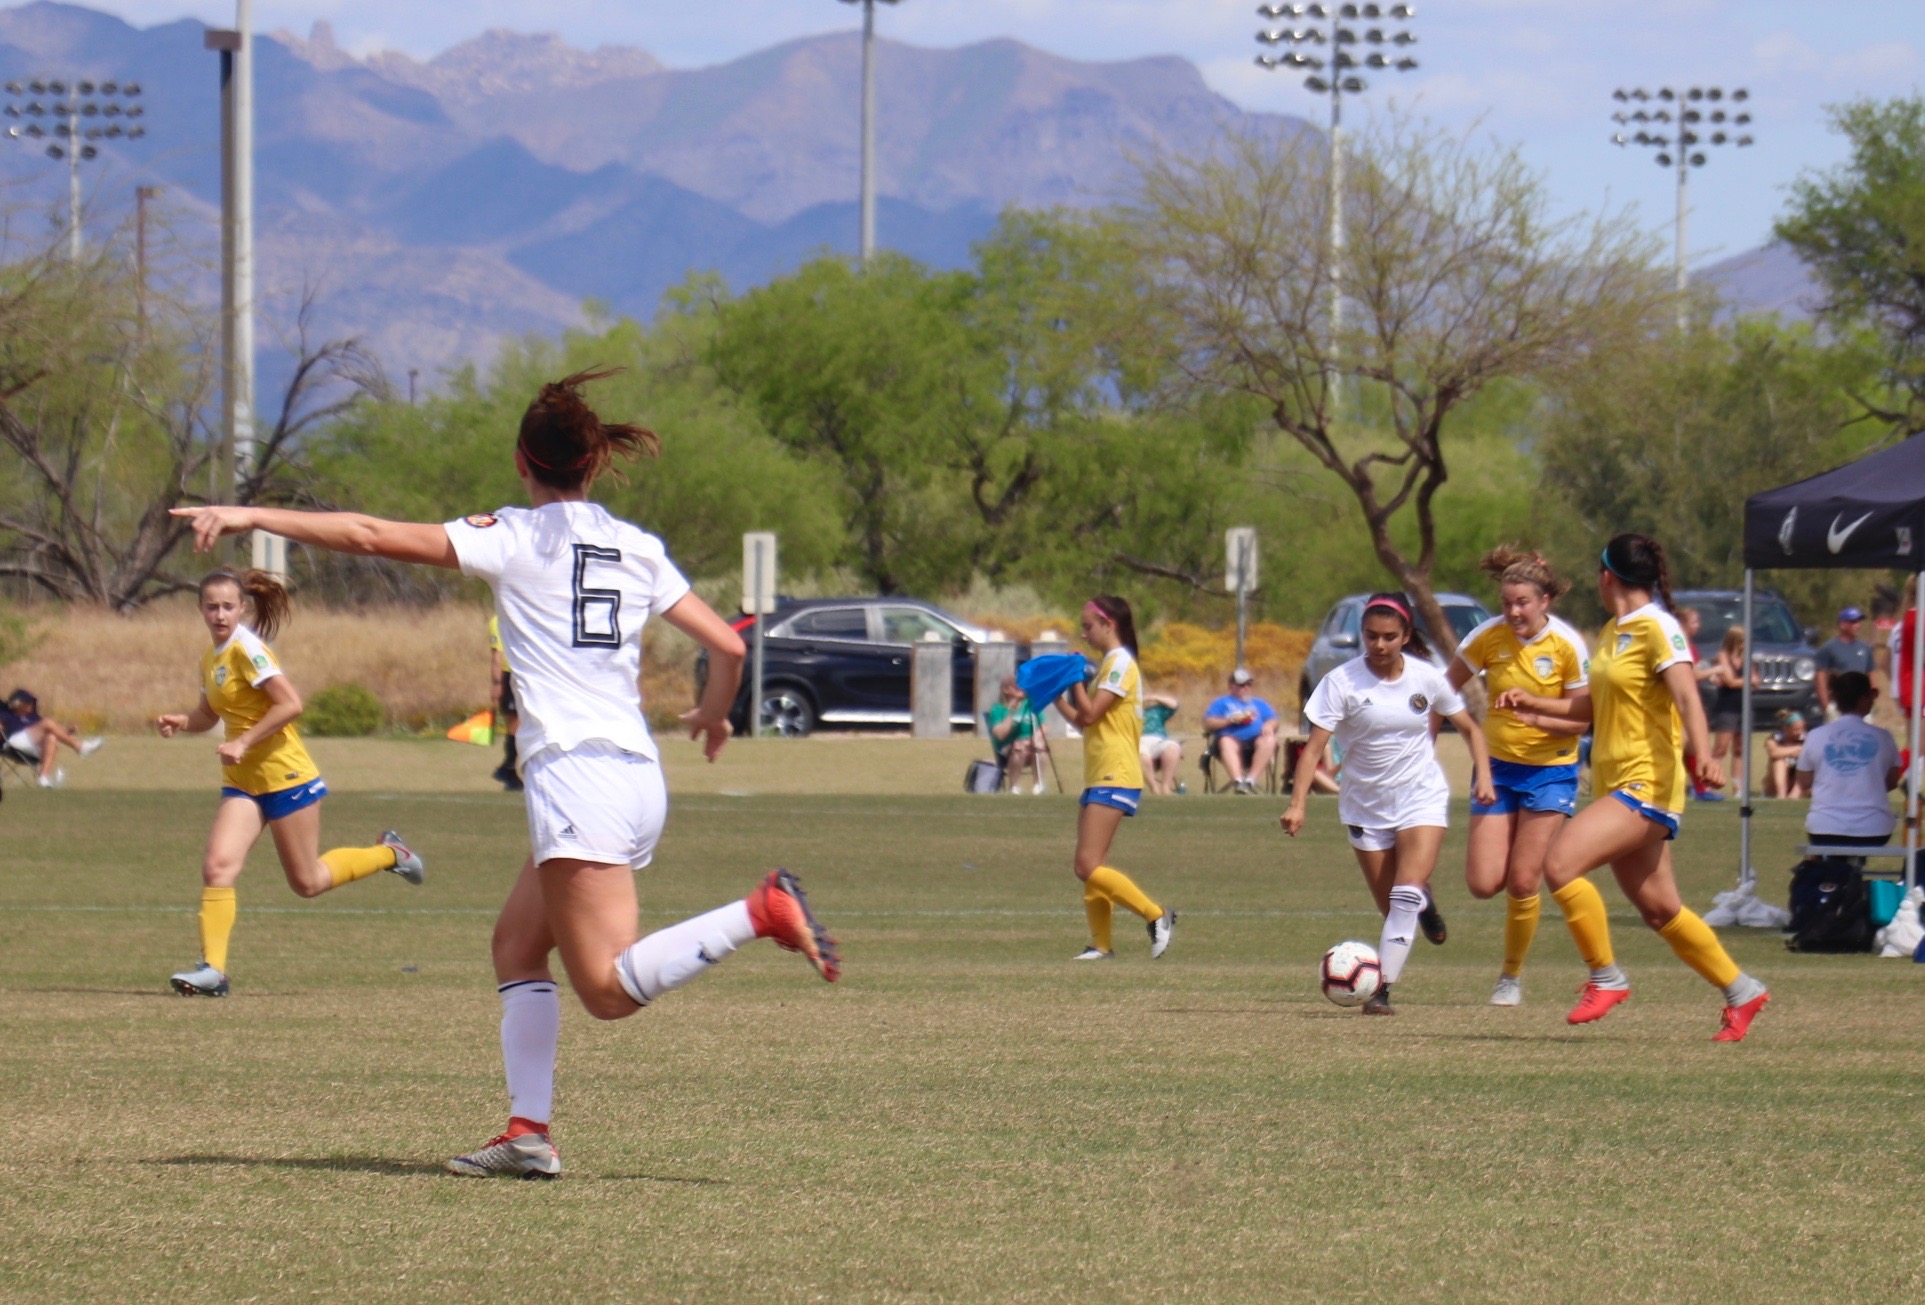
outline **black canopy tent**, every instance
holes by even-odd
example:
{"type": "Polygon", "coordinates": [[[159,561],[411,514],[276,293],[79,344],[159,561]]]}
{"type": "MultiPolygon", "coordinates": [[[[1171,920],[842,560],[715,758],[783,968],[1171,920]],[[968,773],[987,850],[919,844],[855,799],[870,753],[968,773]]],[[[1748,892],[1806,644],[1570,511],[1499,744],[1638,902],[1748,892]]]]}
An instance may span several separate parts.
{"type": "MultiPolygon", "coordinates": [[[[1786,486],[1752,495],[1746,502],[1744,530],[1744,626],[1749,632],[1753,621],[1754,573],[1762,569],[1860,568],[1899,569],[1920,573],[1920,590],[1925,593],[1925,437],[1913,437],[1857,461],[1786,486]]],[[[1756,883],[1751,860],[1751,752],[1748,729],[1741,768],[1741,886],[1756,883]]],[[[1907,777],[1905,846],[1909,853],[1918,849],[1920,788],[1917,764],[1907,777]]],[[[1920,756],[1920,719],[1916,706],[1909,719],[1909,746],[1914,759],[1920,756]]],[[[1925,638],[1913,640],[1913,684],[1925,668],[1925,638]]],[[[1749,724],[1752,710],[1750,676],[1744,677],[1743,718],[1749,724]]],[[[1914,881],[1913,857],[1906,857],[1905,885],[1909,891],[1914,881]]]]}

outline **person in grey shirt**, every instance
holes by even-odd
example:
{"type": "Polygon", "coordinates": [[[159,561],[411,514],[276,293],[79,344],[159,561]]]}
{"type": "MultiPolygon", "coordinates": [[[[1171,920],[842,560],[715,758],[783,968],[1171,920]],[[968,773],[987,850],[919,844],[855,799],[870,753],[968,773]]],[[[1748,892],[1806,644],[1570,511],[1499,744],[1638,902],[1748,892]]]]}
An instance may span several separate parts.
{"type": "Polygon", "coordinates": [[[1839,713],[1832,693],[1834,677],[1847,672],[1859,672],[1869,676],[1873,669],[1873,651],[1870,645],[1858,639],[1858,632],[1864,617],[1863,611],[1855,606],[1847,606],[1839,612],[1837,623],[1838,634],[1820,647],[1816,655],[1815,688],[1820,705],[1828,721],[1836,719],[1839,713]]]}

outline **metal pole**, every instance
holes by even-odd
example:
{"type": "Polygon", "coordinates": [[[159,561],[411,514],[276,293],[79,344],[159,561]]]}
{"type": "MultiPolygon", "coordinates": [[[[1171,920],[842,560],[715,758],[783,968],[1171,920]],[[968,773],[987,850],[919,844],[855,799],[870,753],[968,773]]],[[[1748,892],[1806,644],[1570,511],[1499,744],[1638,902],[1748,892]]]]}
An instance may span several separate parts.
{"type": "Polygon", "coordinates": [[[1740,747],[1741,819],[1741,861],[1739,883],[1741,888],[1754,885],[1756,877],[1751,858],[1752,814],[1752,668],[1754,664],[1753,635],[1755,579],[1753,570],[1747,566],[1744,581],[1742,623],[1745,634],[1745,656],[1742,670],[1740,747]]]}
{"type": "Polygon", "coordinates": [[[1341,262],[1345,245],[1343,160],[1341,138],[1341,69],[1333,69],[1331,94],[1330,161],[1330,221],[1329,244],[1330,292],[1330,349],[1331,367],[1329,395],[1331,413],[1334,417],[1341,408],[1341,379],[1335,365],[1342,327],[1342,277],[1341,262]]]}
{"type": "Polygon", "coordinates": [[[1686,238],[1688,203],[1688,147],[1683,144],[1684,127],[1681,119],[1679,129],[1679,150],[1676,207],[1675,287],[1678,299],[1677,312],[1677,325],[1680,333],[1687,329],[1687,243],[1686,238]]]}
{"type": "Polygon", "coordinates": [[[762,715],[764,672],[764,629],[769,613],[761,610],[764,581],[763,572],[763,550],[756,548],[753,555],[753,593],[756,607],[752,651],[751,738],[760,739],[764,734],[762,715]]]}
{"type": "Polygon", "coordinates": [[[69,171],[69,253],[71,262],[78,264],[83,256],[83,238],[81,226],[81,188],[80,181],[81,141],[78,106],[78,89],[77,84],[70,91],[67,105],[69,134],[67,146],[67,158],[69,171]]]}
{"type": "Polygon", "coordinates": [[[1913,612],[1900,618],[1914,622],[1911,693],[1912,701],[1908,725],[1911,764],[1908,768],[1905,845],[1907,852],[1904,884],[1908,894],[1918,880],[1915,862],[1920,843],[1920,718],[1925,706],[1920,700],[1919,687],[1925,672],[1925,631],[1916,628],[1919,623],[1919,602],[1925,602],[1925,572],[1920,572],[1913,612]]]}
{"type": "Polygon", "coordinates": [[[1245,663],[1246,623],[1247,596],[1250,561],[1250,545],[1247,536],[1239,539],[1237,578],[1237,616],[1235,665],[1241,668],[1245,663]]]}
{"type": "Polygon", "coordinates": [[[137,319],[144,334],[146,319],[147,222],[149,202],[159,194],[158,186],[136,186],[137,216],[136,253],[136,275],[137,319]]]}
{"type": "Polygon", "coordinates": [[[237,416],[237,288],[235,272],[236,201],[235,59],[239,44],[238,32],[209,30],[205,37],[208,47],[218,50],[220,54],[222,291],[222,362],[223,417],[220,465],[220,490],[216,497],[232,504],[237,498],[236,436],[237,416]]]}
{"type": "Polygon", "coordinates": [[[862,264],[866,267],[875,251],[875,142],[875,98],[873,57],[875,0],[863,0],[864,15],[862,49],[860,219],[860,238],[859,253],[862,264]]]}
{"type": "MultiPolygon", "coordinates": [[[[233,393],[230,397],[238,474],[250,479],[256,474],[255,407],[255,288],[253,224],[253,98],[251,0],[236,0],[238,44],[234,53],[233,94],[234,237],[233,241],[234,321],[233,393]]],[[[251,551],[259,558],[264,541],[257,532],[251,551]]]]}

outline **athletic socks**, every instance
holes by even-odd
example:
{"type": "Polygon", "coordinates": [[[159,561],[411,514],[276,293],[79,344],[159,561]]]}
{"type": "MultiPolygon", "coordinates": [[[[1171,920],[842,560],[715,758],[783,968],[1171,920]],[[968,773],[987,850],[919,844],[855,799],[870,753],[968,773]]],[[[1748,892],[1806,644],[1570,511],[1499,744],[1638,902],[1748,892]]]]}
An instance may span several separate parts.
{"type": "Polygon", "coordinates": [[[397,852],[386,844],[371,847],[332,849],[321,856],[320,861],[329,869],[333,889],[391,868],[397,864],[397,852]]]}
{"type": "Polygon", "coordinates": [[[1737,985],[1742,973],[1719,942],[1713,930],[1689,908],[1683,908],[1676,917],[1658,930],[1680,960],[1713,985],[1728,992],[1737,985]]]}
{"type": "Polygon", "coordinates": [[[1629,990],[1628,976],[1614,963],[1607,966],[1590,970],[1590,982],[1601,989],[1612,990],[1629,990]]]}
{"type": "Polygon", "coordinates": [[[512,1117],[534,1126],[523,1131],[545,1132],[551,1114],[560,1020],[560,1003],[554,983],[547,980],[522,980],[501,985],[498,991],[502,1002],[500,1037],[512,1117]]]}
{"type": "MultiPolygon", "coordinates": [[[[1147,921],[1152,921],[1161,917],[1163,910],[1149,898],[1126,874],[1112,867],[1102,866],[1093,871],[1086,881],[1086,899],[1091,890],[1100,893],[1114,903],[1123,906],[1147,921]]],[[[1110,950],[1106,945],[1102,950],[1110,950]]]]}
{"type": "Polygon", "coordinates": [[[1755,999],[1766,992],[1766,987],[1762,982],[1747,974],[1740,972],[1735,980],[1723,988],[1727,1006],[1741,1006],[1755,999]]]}
{"type": "Polygon", "coordinates": [[[1400,977],[1418,928],[1418,917],[1426,902],[1425,890],[1419,885],[1396,885],[1389,892],[1389,910],[1386,915],[1380,939],[1379,954],[1382,977],[1385,984],[1395,983],[1400,977]]]}
{"type": "Polygon", "coordinates": [[[617,978],[627,995],[639,1005],[645,1005],[669,991],[681,987],[756,936],[746,901],[738,901],[647,935],[621,953],[615,963],[617,978]]]}
{"type": "Polygon", "coordinates": [[[1588,880],[1581,877],[1553,892],[1553,897],[1563,912],[1571,935],[1582,958],[1593,973],[1614,968],[1614,955],[1605,905],[1601,894],[1588,880]]]}
{"type": "Polygon", "coordinates": [[[1519,974],[1535,936],[1541,915],[1541,899],[1537,892],[1526,898],[1506,895],[1506,915],[1504,929],[1504,953],[1501,974],[1515,979],[1519,974]]]}
{"type": "Polygon", "coordinates": [[[1093,881],[1086,881],[1083,900],[1089,925],[1092,947],[1101,952],[1113,952],[1112,914],[1113,910],[1111,900],[1095,885],[1093,881]]]}
{"type": "Polygon", "coordinates": [[[198,921],[202,960],[223,974],[227,972],[229,941],[237,914],[237,897],[235,888],[204,887],[198,921]]]}

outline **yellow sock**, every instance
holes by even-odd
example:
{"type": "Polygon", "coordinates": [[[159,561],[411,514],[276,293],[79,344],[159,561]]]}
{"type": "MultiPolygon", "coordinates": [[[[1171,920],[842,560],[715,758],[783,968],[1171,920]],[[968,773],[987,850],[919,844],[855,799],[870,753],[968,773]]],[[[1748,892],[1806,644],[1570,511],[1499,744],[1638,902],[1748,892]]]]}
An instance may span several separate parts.
{"type": "Polygon", "coordinates": [[[1614,964],[1614,955],[1605,905],[1599,892],[1587,879],[1579,878],[1552,894],[1562,910],[1576,946],[1587,965],[1593,971],[1605,969],[1614,964]]]}
{"type": "Polygon", "coordinates": [[[1722,946],[1713,930],[1703,920],[1687,907],[1658,931],[1680,959],[1708,982],[1721,989],[1729,987],[1740,975],[1740,970],[1722,946]]]}
{"type": "Polygon", "coordinates": [[[1104,865],[1095,870],[1086,882],[1089,887],[1095,888],[1115,903],[1123,906],[1150,922],[1158,918],[1164,913],[1125,873],[1104,865]]]}
{"type": "Polygon", "coordinates": [[[1101,951],[1108,952],[1113,951],[1112,934],[1112,902],[1093,882],[1085,882],[1084,902],[1090,930],[1092,946],[1101,951]]]}
{"type": "Polygon", "coordinates": [[[397,863],[397,854],[393,848],[383,845],[362,848],[339,848],[328,851],[320,859],[329,869],[332,879],[332,887],[336,888],[391,868],[397,863]]]}
{"type": "Polygon", "coordinates": [[[204,887],[199,916],[199,926],[202,959],[225,975],[227,968],[229,940],[237,915],[236,891],[233,887],[224,888],[204,887]]]}
{"type": "Polygon", "coordinates": [[[1506,895],[1506,916],[1504,928],[1504,956],[1501,973],[1514,978],[1518,976],[1536,933],[1541,913],[1541,897],[1534,893],[1528,899],[1506,895]]]}

